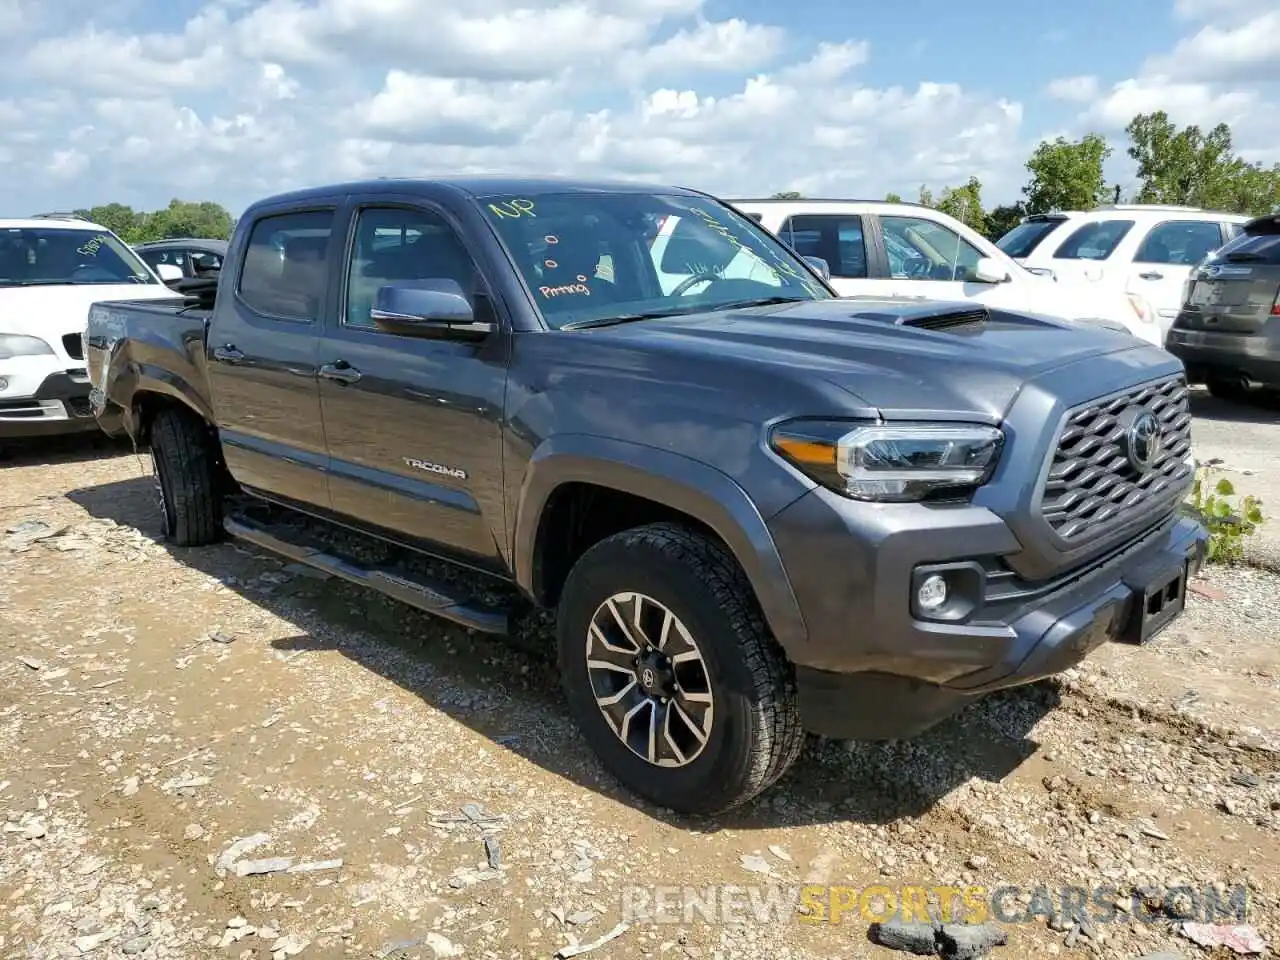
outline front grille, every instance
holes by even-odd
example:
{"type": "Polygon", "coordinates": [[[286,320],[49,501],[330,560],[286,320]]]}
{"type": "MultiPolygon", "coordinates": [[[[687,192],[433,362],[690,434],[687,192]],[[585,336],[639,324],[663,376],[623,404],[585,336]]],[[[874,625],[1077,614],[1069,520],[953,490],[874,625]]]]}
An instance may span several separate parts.
{"type": "Polygon", "coordinates": [[[84,360],[82,339],[79,333],[63,335],[62,340],[64,348],[70,358],[78,360],[84,360]]]}
{"type": "Polygon", "coordinates": [[[1079,542],[1103,529],[1123,525],[1128,518],[1142,512],[1152,499],[1177,489],[1191,471],[1186,459],[1190,450],[1190,415],[1186,380],[1180,375],[1079,406],[1067,412],[1042,492],[1040,510],[1045,521],[1064,541],[1079,542]],[[1153,413],[1159,424],[1160,449],[1148,470],[1140,471],[1131,463],[1127,448],[1126,426],[1132,416],[1143,409],[1153,413]]]}

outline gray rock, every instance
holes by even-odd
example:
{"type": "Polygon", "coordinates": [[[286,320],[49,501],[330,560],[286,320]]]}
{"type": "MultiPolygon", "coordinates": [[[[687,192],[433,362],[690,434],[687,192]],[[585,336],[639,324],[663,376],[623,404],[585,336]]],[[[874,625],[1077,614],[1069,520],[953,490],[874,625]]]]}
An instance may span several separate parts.
{"type": "Polygon", "coordinates": [[[939,955],[946,960],[976,960],[987,955],[992,947],[1006,945],[1008,941],[1007,933],[996,924],[986,923],[982,924],[943,924],[938,935],[939,955]]]}
{"type": "Polygon", "coordinates": [[[877,944],[888,948],[921,956],[936,956],[938,951],[937,930],[933,924],[917,922],[904,922],[897,919],[871,925],[869,933],[870,939],[877,944]]]}

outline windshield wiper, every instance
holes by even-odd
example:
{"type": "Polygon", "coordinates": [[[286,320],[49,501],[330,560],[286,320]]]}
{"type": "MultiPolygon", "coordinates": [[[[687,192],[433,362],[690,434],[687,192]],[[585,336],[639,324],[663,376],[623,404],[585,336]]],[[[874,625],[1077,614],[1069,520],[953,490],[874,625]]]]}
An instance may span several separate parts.
{"type": "Polygon", "coordinates": [[[667,318],[698,312],[703,312],[703,308],[693,307],[681,307],[595,318],[589,318],[570,322],[560,325],[559,330],[573,330],[603,327],[650,319],[667,318]]]}
{"type": "Polygon", "coordinates": [[[790,303],[808,302],[814,298],[783,296],[773,296],[760,298],[750,299],[718,304],[704,308],[708,311],[715,311],[746,308],[760,306],[776,305],[790,303]]]}

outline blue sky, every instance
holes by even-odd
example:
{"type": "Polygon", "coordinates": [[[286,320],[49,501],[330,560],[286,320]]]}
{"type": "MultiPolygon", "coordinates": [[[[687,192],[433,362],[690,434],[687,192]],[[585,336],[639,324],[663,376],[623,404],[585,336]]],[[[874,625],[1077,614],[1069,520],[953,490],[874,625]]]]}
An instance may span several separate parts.
{"type": "Polygon", "coordinates": [[[734,196],[793,188],[809,194],[877,196],[981,178],[987,205],[1017,198],[1026,157],[1042,137],[1098,130],[1114,142],[1111,177],[1127,182],[1123,126],[1139,110],[1166,109],[1179,123],[1231,123],[1238,147],[1252,160],[1280,161],[1280,8],[1276,0],[1085,0],[1069,6],[992,0],[976,8],[945,0],[890,4],[812,2],[788,8],[761,0],[473,0],[457,6],[406,0],[120,0],[107,6],[84,0],[0,0],[0,160],[9,175],[0,184],[0,212],[83,206],[115,200],[152,208],[174,198],[219,200],[235,212],[260,195],[306,184],[391,173],[507,171],[634,177],[687,184],[734,196]]]}

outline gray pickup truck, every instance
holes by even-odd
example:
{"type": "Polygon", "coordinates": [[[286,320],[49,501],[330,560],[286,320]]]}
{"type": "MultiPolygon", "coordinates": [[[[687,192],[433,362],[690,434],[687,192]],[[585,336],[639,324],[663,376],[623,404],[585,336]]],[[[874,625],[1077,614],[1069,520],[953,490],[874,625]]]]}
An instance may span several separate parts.
{"type": "Polygon", "coordinates": [[[1204,559],[1205,530],[1178,510],[1192,480],[1187,383],[1178,360],[1131,337],[959,304],[837,299],[817,266],[715,198],[690,190],[610,183],[475,178],[352,182],[258,201],[240,218],[218,281],[172,301],[95,304],[85,332],[94,411],[104,429],[150,444],[166,530],[175,544],[195,547],[231,534],[485,633],[507,633],[519,604],[556,610],[558,659],[569,710],[603,765],[635,792],[678,811],[712,813],[744,802],[777,780],[800,752],[806,730],[835,738],[894,739],[918,734],[984,694],[1060,672],[1106,641],[1143,644],[1182,611],[1187,581],[1204,559]],[[322,531],[354,530],[393,546],[404,562],[363,562],[288,520],[301,514],[322,531]],[[515,600],[499,606],[457,586],[464,578],[425,576],[411,561],[426,556],[498,579],[515,600]]]}

